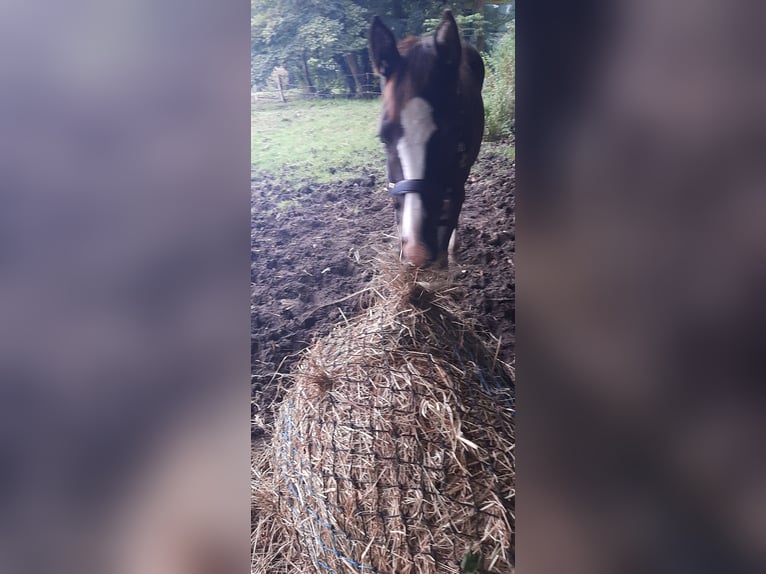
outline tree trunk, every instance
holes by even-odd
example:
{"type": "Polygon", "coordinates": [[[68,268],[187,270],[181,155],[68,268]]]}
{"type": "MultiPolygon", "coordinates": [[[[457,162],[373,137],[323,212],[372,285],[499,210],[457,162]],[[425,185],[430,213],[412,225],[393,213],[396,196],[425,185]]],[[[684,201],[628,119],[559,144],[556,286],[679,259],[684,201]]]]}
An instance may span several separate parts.
{"type": "Polygon", "coordinates": [[[360,95],[364,95],[364,88],[360,76],[359,69],[357,65],[356,54],[354,53],[348,53],[344,55],[344,57],[347,65],[351,73],[355,87],[355,92],[360,95]]]}
{"type": "Polygon", "coordinates": [[[380,87],[376,77],[373,71],[370,57],[368,49],[365,47],[362,59],[363,66],[364,88],[363,93],[369,97],[376,95],[380,92],[380,87]]]}
{"type": "Polygon", "coordinates": [[[354,97],[357,93],[357,87],[352,76],[352,72],[348,65],[347,61],[344,57],[344,55],[339,54],[335,54],[334,59],[340,68],[344,80],[348,89],[348,97],[354,97]]]}
{"type": "Polygon", "coordinates": [[[305,50],[302,55],[302,60],[305,85],[306,92],[309,94],[313,94],[316,93],[316,89],[311,80],[307,60],[307,56],[305,50]]]}
{"type": "MultiPolygon", "coordinates": [[[[482,25],[482,30],[478,31],[477,36],[476,44],[476,48],[479,52],[483,52],[485,49],[485,40],[483,32],[483,23],[482,25]]],[[[485,0],[476,0],[475,5],[475,12],[483,16],[485,0]]]]}
{"type": "Polygon", "coordinates": [[[406,17],[402,4],[401,0],[393,0],[392,5],[392,13],[394,18],[398,19],[402,19],[406,17]]]}
{"type": "Polygon", "coordinates": [[[282,103],[286,103],[286,101],[283,90],[282,79],[280,74],[277,74],[277,80],[278,88],[280,96],[280,99],[282,103]]]}

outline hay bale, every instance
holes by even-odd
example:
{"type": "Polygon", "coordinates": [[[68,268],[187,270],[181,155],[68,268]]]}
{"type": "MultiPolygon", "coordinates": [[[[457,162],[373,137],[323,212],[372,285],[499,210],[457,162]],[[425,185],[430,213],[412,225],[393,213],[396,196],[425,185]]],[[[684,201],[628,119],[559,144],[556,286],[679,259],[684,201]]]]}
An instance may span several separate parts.
{"type": "Polygon", "coordinates": [[[287,392],[276,417],[272,443],[255,463],[258,470],[254,572],[356,572],[390,574],[418,574],[475,572],[513,572],[514,457],[513,384],[510,368],[496,361],[493,353],[460,318],[449,299],[399,273],[391,281],[379,280],[370,290],[375,300],[365,313],[313,344],[296,368],[293,385],[287,392]]]}

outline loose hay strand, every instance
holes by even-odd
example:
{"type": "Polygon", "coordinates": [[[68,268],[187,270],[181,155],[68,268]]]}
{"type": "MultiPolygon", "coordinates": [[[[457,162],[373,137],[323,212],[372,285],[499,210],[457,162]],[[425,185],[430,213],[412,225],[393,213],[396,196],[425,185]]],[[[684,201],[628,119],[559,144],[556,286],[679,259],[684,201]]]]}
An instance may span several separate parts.
{"type": "Polygon", "coordinates": [[[365,312],[338,325],[332,333],[309,348],[289,378],[293,381],[277,411],[272,441],[257,464],[254,511],[254,572],[352,572],[382,574],[457,574],[466,552],[479,553],[479,572],[513,573],[514,451],[514,384],[511,372],[461,318],[448,294],[452,288],[437,275],[410,273],[400,267],[381,265],[382,270],[366,291],[365,312]]]}

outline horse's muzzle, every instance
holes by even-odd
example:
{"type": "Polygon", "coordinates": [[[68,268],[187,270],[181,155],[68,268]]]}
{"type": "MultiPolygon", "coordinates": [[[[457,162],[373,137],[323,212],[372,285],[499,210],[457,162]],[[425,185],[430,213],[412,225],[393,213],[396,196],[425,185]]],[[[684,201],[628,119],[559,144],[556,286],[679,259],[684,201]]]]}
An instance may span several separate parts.
{"type": "Polygon", "coordinates": [[[446,187],[429,188],[432,184],[424,180],[402,180],[396,183],[389,182],[389,195],[403,197],[410,192],[419,194],[426,207],[426,228],[423,236],[402,241],[401,250],[401,259],[402,263],[421,268],[433,265],[437,267],[446,267],[448,259],[447,250],[450,235],[455,228],[457,221],[457,214],[454,208],[452,190],[446,187]]]}
{"type": "Polygon", "coordinates": [[[419,268],[425,267],[430,262],[431,256],[427,247],[420,243],[413,241],[405,241],[402,242],[401,261],[404,264],[419,268]]]}

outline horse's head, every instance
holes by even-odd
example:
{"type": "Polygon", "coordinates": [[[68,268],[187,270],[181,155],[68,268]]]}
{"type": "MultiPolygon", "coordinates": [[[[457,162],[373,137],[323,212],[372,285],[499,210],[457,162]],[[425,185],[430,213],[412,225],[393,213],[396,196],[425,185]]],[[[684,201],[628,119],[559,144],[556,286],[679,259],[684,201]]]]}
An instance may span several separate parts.
{"type": "Polygon", "coordinates": [[[410,37],[397,44],[394,35],[377,16],[373,19],[370,34],[370,53],[375,70],[382,80],[383,106],[379,135],[386,148],[389,189],[393,199],[401,241],[401,258],[403,262],[419,267],[432,263],[446,264],[448,251],[465,196],[464,187],[470,168],[477,156],[483,131],[484,119],[481,91],[484,75],[484,67],[478,52],[470,46],[461,44],[458,27],[450,11],[446,11],[434,35],[422,38],[410,37]]]}

